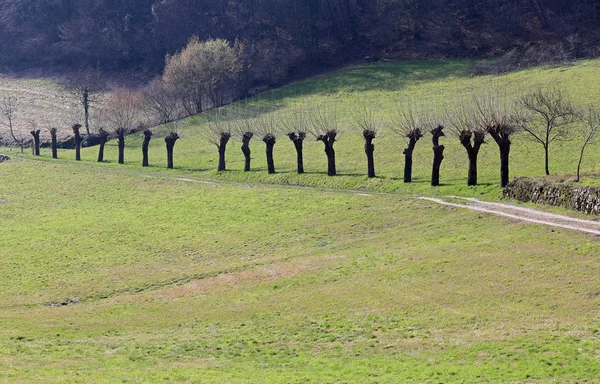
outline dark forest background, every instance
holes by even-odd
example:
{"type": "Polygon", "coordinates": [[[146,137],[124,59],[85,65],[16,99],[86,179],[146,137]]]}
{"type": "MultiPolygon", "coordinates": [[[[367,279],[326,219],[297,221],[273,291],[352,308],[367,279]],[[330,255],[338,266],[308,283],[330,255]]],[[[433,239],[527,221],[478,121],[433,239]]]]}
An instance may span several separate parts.
{"type": "Polygon", "coordinates": [[[7,69],[58,67],[72,68],[91,67],[105,71],[131,70],[151,74],[161,73],[166,55],[180,50],[194,34],[201,39],[224,38],[243,52],[248,67],[253,73],[253,85],[274,84],[321,69],[363,59],[405,59],[491,57],[500,56],[511,50],[526,50],[535,47],[552,47],[551,52],[572,56],[596,56],[600,51],[600,0],[258,0],[0,0],[0,67],[7,69]]]}

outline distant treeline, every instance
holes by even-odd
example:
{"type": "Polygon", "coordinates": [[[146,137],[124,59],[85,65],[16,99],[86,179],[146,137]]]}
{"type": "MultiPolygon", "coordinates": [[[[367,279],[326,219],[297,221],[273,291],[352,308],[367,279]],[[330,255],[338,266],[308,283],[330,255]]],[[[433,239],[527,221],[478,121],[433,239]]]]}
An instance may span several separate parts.
{"type": "Polygon", "coordinates": [[[154,73],[162,70],[165,56],[181,49],[194,34],[201,40],[223,38],[243,46],[248,65],[253,74],[249,85],[276,84],[313,68],[336,65],[362,58],[403,58],[478,57],[499,55],[516,46],[526,49],[531,44],[561,45],[561,50],[570,55],[595,55],[599,49],[597,45],[600,27],[600,0],[394,0],[64,0],[0,0],[0,65],[16,68],[48,66],[91,66],[104,70],[136,69],[154,73]]]}

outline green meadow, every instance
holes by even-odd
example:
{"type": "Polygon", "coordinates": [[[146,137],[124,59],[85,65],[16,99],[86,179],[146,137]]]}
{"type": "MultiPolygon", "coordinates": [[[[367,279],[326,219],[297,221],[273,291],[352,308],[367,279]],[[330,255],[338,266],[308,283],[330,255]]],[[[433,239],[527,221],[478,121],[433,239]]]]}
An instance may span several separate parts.
{"type": "MultiPolygon", "coordinates": [[[[85,148],[82,162],[73,161],[74,151],[61,150],[56,161],[45,148],[40,159],[24,154],[0,166],[0,382],[113,383],[197,382],[266,383],[464,383],[557,383],[594,382],[600,375],[600,244],[597,237],[439,205],[417,198],[424,195],[455,195],[499,199],[499,154],[492,140],[480,152],[479,186],[466,187],[467,154],[448,130],[440,188],[429,187],[432,154],[429,134],[418,142],[411,185],[402,182],[404,139],[386,131],[376,142],[376,179],[367,179],[362,138],[348,128],[336,144],[339,177],[328,177],[322,143],[306,139],[304,175],[296,175],[294,145],[283,135],[275,146],[276,175],[267,175],[263,142],[252,140],[253,171],[244,173],[239,139],[228,144],[227,172],[216,173],[217,151],[202,135],[204,116],[193,117],[175,148],[175,169],[167,171],[164,142],[158,133],[152,142],[149,168],[141,168],[141,137],[128,136],[124,166],[116,164],[116,142],[107,144],[106,163],[96,164],[97,147],[85,148]]],[[[599,100],[600,60],[559,68],[538,68],[495,77],[473,77],[468,74],[469,62],[382,63],[355,67],[277,89],[250,103],[265,103],[285,112],[299,105],[335,103],[341,116],[350,116],[357,105],[368,104],[385,116],[394,102],[419,97],[440,101],[461,98],[470,91],[493,84],[522,93],[546,84],[563,84],[577,104],[599,100]]],[[[542,176],[542,149],[520,134],[513,141],[511,176],[542,176]]],[[[568,180],[575,171],[579,145],[576,138],[553,148],[550,166],[555,178],[568,180]]],[[[583,167],[585,184],[598,184],[599,148],[591,146],[583,167]]]]}

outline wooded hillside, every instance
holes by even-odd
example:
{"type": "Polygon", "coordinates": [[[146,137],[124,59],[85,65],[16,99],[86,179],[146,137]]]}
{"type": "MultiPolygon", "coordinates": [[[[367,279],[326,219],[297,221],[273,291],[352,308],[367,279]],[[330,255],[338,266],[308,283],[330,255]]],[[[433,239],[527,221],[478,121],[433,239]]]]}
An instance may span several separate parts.
{"type": "Polygon", "coordinates": [[[561,54],[590,56],[598,53],[597,37],[600,25],[600,0],[512,0],[508,1],[480,0],[204,0],[0,0],[0,65],[16,68],[55,65],[79,67],[90,66],[105,70],[136,69],[153,73],[162,70],[165,55],[174,53],[183,47],[192,36],[196,35],[202,40],[210,38],[225,38],[242,50],[254,76],[250,80],[254,85],[275,84],[320,66],[331,66],[367,57],[404,58],[477,57],[498,56],[515,47],[522,49],[535,45],[557,45],[561,54]]]}

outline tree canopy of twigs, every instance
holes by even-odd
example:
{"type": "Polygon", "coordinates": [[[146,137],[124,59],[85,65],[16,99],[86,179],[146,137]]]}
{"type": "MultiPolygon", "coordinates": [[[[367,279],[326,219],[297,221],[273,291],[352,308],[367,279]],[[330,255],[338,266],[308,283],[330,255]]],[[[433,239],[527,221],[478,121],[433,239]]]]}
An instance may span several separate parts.
{"type": "Polygon", "coordinates": [[[509,159],[511,144],[511,137],[522,130],[525,125],[525,119],[520,112],[517,105],[507,97],[503,97],[498,90],[493,89],[485,94],[477,94],[473,96],[475,111],[474,117],[476,126],[484,128],[487,133],[491,136],[498,146],[500,154],[500,160],[501,186],[504,187],[509,183],[509,159]]]}
{"type": "Polygon", "coordinates": [[[576,117],[576,113],[569,97],[561,90],[557,88],[544,89],[540,89],[521,98],[521,104],[523,108],[529,112],[532,116],[531,122],[523,126],[523,130],[536,142],[543,146],[545,154],[545,169],[546,175],[550,175],[549,166],[549,148],[552,143],[571,139],[572,137],[570,128],[576,117]]]}
{"type": "Polygon", "coordinates": [[[384,123],[376,114],[373,108],[368,106],[361,108],[359,108],[353,117],[353,122],[355,126],[361,134],[365,143],[365,152],[367,156],[367,169],[368,177],[371,178],[375,177],[374,156],[375,146],[373,142],[383,129],[384,123]]]}
{"type": "Polygon", "coordinates": [[[0,124],[4,125],[9,131],[10,135],[13,140],[20,148],[22,154],[24,151],[24,139],[21,134],[19,139],[17,138],[15,130],[15,121],[17,116],[17,112],[19,107],[19,103],[17,98],[12,96],[3,97],[0,103],[0,124]]]}
{"type": "Polygon", "coordinates": [[[319,141],[323,141],[325,148],[324,150],[327,156],[328,162],[328,176],[334,176],[337,174],[335,156],[334,144],[342,132],[341,126],[336,107],[331,105],[324,106],[320,106],[312,109],[310,115],[310,133],[319,141]]]}
{"type": "Polygon", "coordinates": [[[90,110],[101,98],[102,92],[106,85],[106,80],[100,72],[91,68],[87,68],[78,72],[71,74],[63,80],[63,86],[75,99],[79,105],[83,108],[84,120],[84,124],[88,137],[90,134],[90,126],[89,122],[90,110]]]}
{"type": "Polygon", "coordinates": [[[597,107],[589,106],[578,114],[580,119],[581,119],[582,127],[580,134],[582,141],[577,168],[576,178],[576,182],[580,182],[581,166],[586,148],[590,145],[600,141],[600,135],[598,134],[600,130],[600,111],[597,107]]]}

